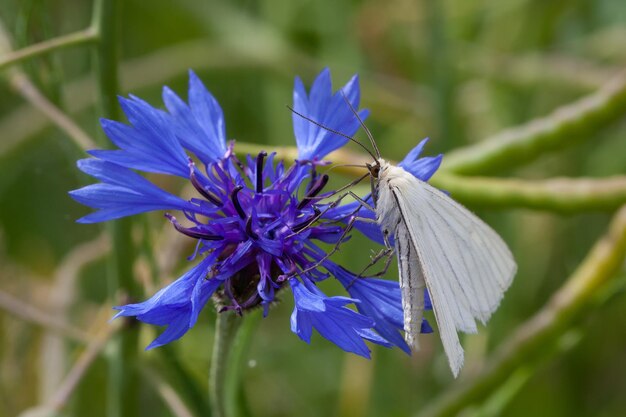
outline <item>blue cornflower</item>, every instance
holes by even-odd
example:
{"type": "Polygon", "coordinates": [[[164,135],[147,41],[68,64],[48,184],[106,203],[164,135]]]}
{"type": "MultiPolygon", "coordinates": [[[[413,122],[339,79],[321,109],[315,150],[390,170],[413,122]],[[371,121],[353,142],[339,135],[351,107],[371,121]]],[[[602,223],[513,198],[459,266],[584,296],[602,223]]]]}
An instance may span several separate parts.
{"type": "MultiPolygon", "coordinates": [[[[351,205],[318,204],[316,199],[333,194],[324,190],[329,176],[317,172],[328,154],[348,141],[294,114],[293,123],[299,158],[289,167],[264,152],[240,160],[235,156],[233,143],[227,143],[223,113],[218,103],[191,70],[187,104],[166,86],[162,92],[166,110],[157,109],[137,97],[120,98],[120,104],[130,124],[103,119],[101,123],[104,131],[118,149],[89,151],[93,158],[78,161],[78,168],[102,182],[70,192],[78,202],[99,210],[78,220],[82,223],[96,223],[154,210],[167,210],[166,217],[179,232],[198,241],[194,257],[201,260],[182,276],[144,302],[116,307],[119,316],[132,316],[145,323],[168,327],[147,348],[154,348],[178,339],[195,325],[199,314],[210,298],[214,298],[222,310],[234,310],[239,313],[260,306],[266,315],[278,292],[290,286],[295,305],[291,320],[292,331],[309,343],[313,327],[323,336],[346,351],[369,357],[366,340],[386,346],[395,345],[408,350],[400,334],[402,322],[398,282],[360,278],[328,260],[316,242],[337,243],[345,237],[346,224],[360,207],[351,205]],[[180,176],[190,182],[198,194],[185,200],[160,188],[134,171],[180,176]],[[327,296],[316,285],[332,275],[343,283],[351,297],[327,296]],[[180,220],[168,211],[181,212],[180,220]],[[330,274],[320,270],[322,265],[330,274]],[[349,307],[355,303],[357,311],[349,307]]],[[[358,77],[354,76],[342,89],[342,93],[332,91],[330,73],[327,69],[318,74],[308,95],[300,79],[296,79],[293,96],[295,111],[330,128],[351,136],[359,129],[359,122],[345,102],[344,95],[357,110],[360,99],[358,77]]],[[[420,149],[409,154],[406,169],[421,176],[434,165],[418,158],[420,149]]],[[[367,118],[367,110],[358,110],[362,119],[367,118]]]]}

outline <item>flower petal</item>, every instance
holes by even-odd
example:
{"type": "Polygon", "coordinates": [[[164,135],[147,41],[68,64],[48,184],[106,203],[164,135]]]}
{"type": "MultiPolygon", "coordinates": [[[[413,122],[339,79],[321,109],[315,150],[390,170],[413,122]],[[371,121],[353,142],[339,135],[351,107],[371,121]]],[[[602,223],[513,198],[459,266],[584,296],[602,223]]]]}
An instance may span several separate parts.
{"type": "Polygon", "coordinates": [[[94,184],[69,192],[71,197],[82,204],[102,210],[79,219],[79,223],[91,223],[114,219],[134,214],[155,210],[165,210],[170,209],[195,211],[194,205],[159,188],[131,170],[109,162],[92,158],[78,161],[77,166],[84,172],[104,182],[102,183],[94,184]]]}
{"type": "Polygon", "coordinates": [[[120,104],[132,126],[110,120],[101,119],[101,125],[106,134],[120,149],[116,151],[91,151],[90,154],[104,160],[131,168],[149,172],[177,175],[186,178],[189,172],[188,165],[188,157],[176,136],[165,112],[157,109],[137,97],[132,96],[128,99],[119,97],[120,104]]]}
{"type": "MultiPolygon", "coordinates": [[[[331,152],[345,145],[349,139],[333,133],[327,129],[338,131],[347,136],[353,136],[361,125],[350,106],[345,102],[346,98],[357,111],[360,99],[360,91],[358,79],[356,75],[342,88],[340,92],[332,93],[330,72],[327,67],[317,77],[314,81],[308,96],[301,80],[296,77],[293,94],[293,105],[295,111],[327,128],[326,129],[294,113],[292,117],[295,136],[299,152],[299,159],[306,160],[322,159],[331,152]]],[[[363,120],[368,116],[367,110],[360,110],[359,117],[363,120]]]]}
{"type": "Polygon", "coordinates": [[[215,262],[215,257],[209,256],[174,282],[162,289],[149,299],[141,303],[115,307],[119,312],[114,318],[122,316],[135,316],[138,320],[150,324],[169,327],[146,348],[149,349],[157,347],[178,339],[190,329],[196,322],[199,313],[215,290],[219,287],[221,281],[214,279],[205,279],[208,268],[215,262]]]}
{"type": "MultiPolygon", "coordinates": [[[[345,305],[355,301],[345,297],[327,297],[311,284],[308,286],[293,278],[289,280],[294,296],[295,306],[291,319],[291,330],[309,344],[313,327],[317,330],[319,334],[344,350],[368,358],[370,357],[370,352],[361,335],[372,336],[368,331],[375,324],[372,320],[356,312],[345,307],[345,305]]],[[[376,337],[367,337],[375,341],[376,337]]]]}
{"type": "Polygon", "coordinates": [[[341,267],[331,262],[326,262],[325,266],[341,283],[347,290],[352,298],[358,299],[360,302],[356,304],[357,310],[362,314],[374,320],[375,324],[374,328],[383,338],[404,351],[410,355],[410,349],[400,332],[403,328],[403,313],[401,301],[401,294],[398,282],[381,279],[358,277],[341,267]]]}
{"type": "Polygon", "coordinates": [[[224,116],[221,107],[194,72],[189,70],[189,106],[170,89],[165,87],[162,94],[163,100],[171,116],[170,120],[174,127],[176,135],[183,146],[192,152],[206,165],[215,162],[224,156],[227,151],[224,116]]]}
{"type": "Polygon", "coordinates": [[[426,157],[418,158],[429,139],[425,138],[414,148],[406,156],[398,165],[422,181],[427,181],[432,177],[439,167],[442,161],[443,155],[439,155],[434,157],[426,157]]]}

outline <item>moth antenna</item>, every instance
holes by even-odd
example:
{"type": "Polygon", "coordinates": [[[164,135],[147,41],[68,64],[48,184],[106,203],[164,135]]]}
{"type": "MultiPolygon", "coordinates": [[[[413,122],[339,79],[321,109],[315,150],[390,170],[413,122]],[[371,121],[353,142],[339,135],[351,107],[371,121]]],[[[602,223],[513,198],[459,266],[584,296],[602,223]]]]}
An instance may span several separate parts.
{"type": "Polygon", "coordinates": [[[346,138],[355,143],[365,150],[372,158],[377,161],[377,159],[372,152],[361,143],[352,137],[343,133],[328,127],[294,110],[291,106],[287,105],[286,106],[289,110],[300,117],[318,126],[332,133],[346,138]]]}
{"type": "Polygon", "coordinates": [[[333,164],[327,169],[323,172],[327,173],[334,169],[344,167],[352,167],[368,169],[368,166],[365,164],[333,164]]]}
{"type": "Polygon", "coordinates": [[[340,90],[345,102],[346,102],[364,130],[372,146],[376,153],[377,158],[373,158],[377,161],[382,157],[376,143],[371,132],[366,125],[352,104],[348,99],[343,90],[340,90]]]}

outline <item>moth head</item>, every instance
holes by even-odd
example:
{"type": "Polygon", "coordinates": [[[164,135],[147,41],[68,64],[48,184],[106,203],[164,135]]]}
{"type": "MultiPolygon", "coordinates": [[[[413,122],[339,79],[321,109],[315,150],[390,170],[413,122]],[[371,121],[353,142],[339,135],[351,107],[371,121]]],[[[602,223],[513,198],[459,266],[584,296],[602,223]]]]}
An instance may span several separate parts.
{"type": "Polygon", "coordinates": [[[380,162],[377,159],[373,164],[368,163],[366,164],[367,168],[368,169],[370,174],[374,179],[378,179],[380,174],[381,166],[380,162]]]}

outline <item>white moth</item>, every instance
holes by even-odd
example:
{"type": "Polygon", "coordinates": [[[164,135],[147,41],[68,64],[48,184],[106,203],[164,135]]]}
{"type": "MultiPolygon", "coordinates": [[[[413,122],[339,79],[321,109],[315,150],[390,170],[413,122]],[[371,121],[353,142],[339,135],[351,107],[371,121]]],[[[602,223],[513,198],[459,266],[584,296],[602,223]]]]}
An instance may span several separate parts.
{"type": "Polygon", "coordinates": [[[475,215],[441,191],[420,180],[402,168],[379,159],[369,167],[374,183],[374,198],[377,221],[385,235],[393,235],[399,271],[403,305],[405,338],[411,348],[417,350],[424,308],[424,286],[428,289],[440,335],[452,372],[456,378],[463,364],[464,354],[457,332],[477,333],[475,319],[485,323],[498,306],[516,271],[516,264],[507,246],[497,233],[475,215]]]}
{"type": "Polygon", "coordinates": [[[443,192],[420,180],[402,168],[391,164],[382,159],[378,148],[371,134],[348,99],[343,97],[365,130],[375,152],[370,152],[364,145],[353,138],[323,125],[289,108],[292,112],[329,131],[353,141],[367,151],[375,162],[367,165],[372,181],[372,197],[375,204],[376,221],[381,228],[387,245],[389,236],[394,236],[395,250],[398,264],[404,321],[405,340],[413,350],[419,350],[418,337],[421,331],[425,301],[424,288],[429,292],[440,336],[453,375],[457,377],[463,365],[464,353],[457,332],[477,333],[476,319],[485,324],[496,309],[512,281],[517,269],[514,259],[506,244],[494,230],[472,213],[443,192]]]}

